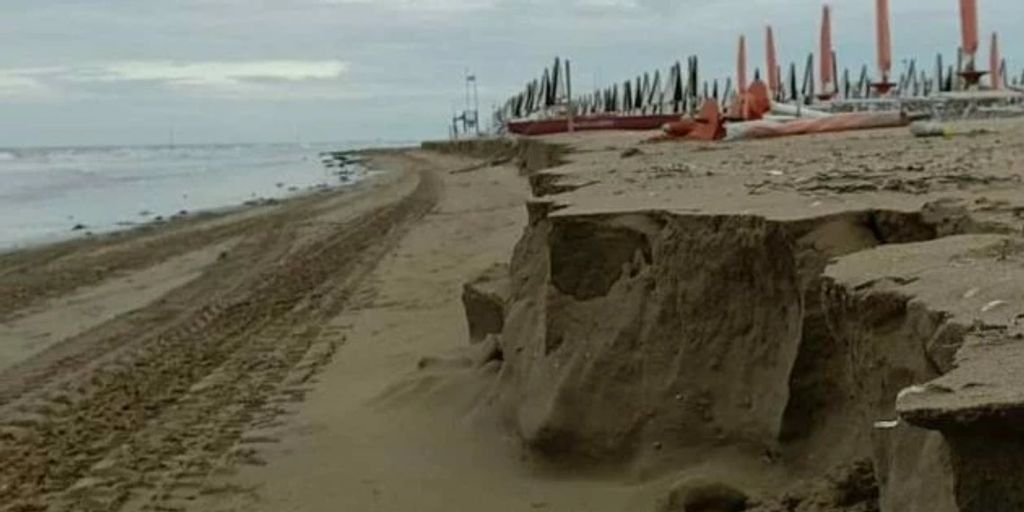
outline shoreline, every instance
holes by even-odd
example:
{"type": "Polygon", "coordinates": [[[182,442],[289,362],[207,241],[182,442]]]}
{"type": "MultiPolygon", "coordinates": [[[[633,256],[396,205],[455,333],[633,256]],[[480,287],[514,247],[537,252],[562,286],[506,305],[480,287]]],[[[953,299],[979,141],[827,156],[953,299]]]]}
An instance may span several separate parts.
{"type": "MultiPolygon", "coordinates": [[[[391,172],[387,169],[366,168],[362,170],[363,175],[358,181],[333,185],[322,184],[295,191],[286,191],[281,197],[260,197],[239,203],[188,211],[185,215],[180,212],[166,216],[155,215],[161,219],[136,222],[128,221],[119,221],[115,227],[93,232],[87,226],[81,229],[70,229],[61,233],[53,233],[31,241],[0,243],[0,258],[14,253],[45,249],[49,246],[87,242],[108,243],[126,237],[140,236],[156,230],[165,229],[186,222],[199,222],[210,221],[227,216],[239,215],[248,211],[277,206],[282,203],[299,200],[320,194],[331,193],[352,189],[382,173],[391,172]]],[[[345,152],[367,155],[382,154],[395,150],[391,148],[368,148],[345,152]]]]}
{"type": "MultiPolygon", "coordinates": [[[[14,188],[10,191],[11,207],[0,245],[2,253],[76,239],[147,228],[191,216],[229,213],[241,208],[263,205],[353,184],[363,178],[367,170],[346,156],[368,149],[336,149],[330,146],[295,149],[292,145],[254,146],[251,153],[241,155],[231,164],[232,152],[190,153],[188,147],[176,152],[126,156],[118,150],[131,151],[139,148],[78,148],[88,156],[65,157],[46,153],[11,159],[9,171],[14,178],[14,188]],[[82,181],[84,189],[76,192],[67,190],[69,175],[84,181],[88,175],[93,182],[82,181]],[[46,186],[53,187],[53,199],[47,199],[46,186]],[[251,166],[253,175],[248,185],[244,181],[251,166]],[[34,217],[23,213],[37,211],[45,212],[34,217]],[[131,170],[140,167],[152,171],[142,172],[131,170]],[[273,177],[267,172],[279,172],[281,176],[273,177]],[[149,192],[153,189],[179,192],[149,192]],[[226,180],[222,186],[217,180],[226,180]]],[[[200,145],[196,151],[220,146],[200,145]]]]}
{"type": "Polygon", "coordinates": [[[351,187],[293,198],[268,208],[249,208],[146,230],[53,244],[0,256],[0,339],[5,345],[0,363],[0,454],[7,463],[0,470],[0,503],[9,506],[79,509],[85,501],[114,499],[110,506],[139,491],[131,482],[137,478],[158,480],[176,475],[179,469],[146,470],[144,461],[171,453],[213,462],[235,438],[231,426],[239,419],[222,414],[260,401],[251,393],[275,393],[284,375],[264,365],[281,358],[299,365],[306,354],[323,346],[304,334],[347,303],[347,295],[409,225],[428,211],[437,194],[430,168],[400,155],[377,154],[374,158],[381,168],[394,168],[351,187]],[[91,466],[129,455],[119,447],[140,442],[156,451],[138,452],[116,466],[142,472],[112,482],[108,476],[89,476],[91,466]],[[167,431],[150,421],[156,418],[196,444],[181,453],[160,441],[167,431]],[[238,377],[212,386],[242,386],[212,394],[190,387],[229,371],[238,377]],[[225,435],[214,452],[205,452],[209,427],[225,435]],[[98,481],[105,482],[91,498],[83,496],[82,487],[98,481]],[[42,434],[55,425],[67,425],[57,440],[42,434]],[[150,389],[149,393],[124,395],[124,389],[150,389]],[[30,412],[47,403],[42,414],[30,412]],[[74,394],[64,392],[73,383],[74,394]]]}

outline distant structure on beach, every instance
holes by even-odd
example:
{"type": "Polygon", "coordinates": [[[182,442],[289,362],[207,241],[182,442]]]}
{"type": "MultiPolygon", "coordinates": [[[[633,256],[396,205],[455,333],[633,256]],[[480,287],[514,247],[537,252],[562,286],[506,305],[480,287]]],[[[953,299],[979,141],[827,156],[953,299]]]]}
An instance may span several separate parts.
{"type": "Polygon", "coordinates": [[[592,129],[656,129],[683,116],[697,117],[709,102],[713,102],[726,120],[751,120],[744,110],[753,89],[764,88],[769,111],[780,110],[787,115],[800,110],[837,113],[890,111],[925,112],[934,117],[981,117],[1024,114],[1024,73],[1011,76],[999,49],[998,33],[991,36],[988,70],[979,69],[978,0],[959,0],[961,34],[954,64],[946,64],[940,51],[931,70],[914,59],[905,60],[900,75],[893,77],[889,0],[875,0],[876,24],[877,70],[871,73],[867,64],[861,66],[855,80],[849,68],[839,68],[839,57],[832,43],[833,14],[830,5],[823,5],[817,58],[811,52],[800,70],[796,62],[783,67],[778,64],[773,27],[765,26],[766,53],[764,67],[753,70],[754,81],[749,83],[745,35],[739,38],[736,77],[708,81],[701,76],[698,56],[687,57],[685,66],[677,60],[663,76],[660,69],[577,97],[572,96],[569,62],[556,58],[553,66],[526,84],[521,92],[508,99],[495,113],[495,124],[508,132],[530,135],[592,129]]]}
{"type": "Polygon", "coordinates": [[[450,138],[457,139],[461,136],[479,136],[481,132],[479,112],[479,100],[476,75],[467,70],[465,74],[465,103],[464,108],[461,113],[453,114],[449,132],[450,138]]]}

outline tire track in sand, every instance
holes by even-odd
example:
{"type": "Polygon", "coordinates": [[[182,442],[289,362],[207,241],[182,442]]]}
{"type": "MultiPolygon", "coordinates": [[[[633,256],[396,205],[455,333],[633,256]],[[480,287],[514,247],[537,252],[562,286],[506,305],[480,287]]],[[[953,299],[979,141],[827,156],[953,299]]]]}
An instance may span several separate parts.
{"type": "MultiPolygon", "coordinates": [[[[248,251],[249,261],[263,261],[262,269],[236,268],[244,276],[230,289],[180,312],[156,333],[147,332],[144,321],[133,332],[118,332],[118,339],[129,340],[110,352],[96,354],[68,376],[54,370],[0,406],[0,510],[124,510],[180,510],[174,501],[199,492],[200,481],[226,457],[249,463],[257,462],[250,450],[233,448],[246,427],[272,421],[283,410],[278,402],[301,399],[305,380],[334,353],[335,343],[317,343],[328,320],[341,312],[356,286],[412,222],[426,214],[438,200],[441,184],[433,172],[420,168],[418,185],[411,194],[391,204],[373,210],[309,242],[296,245],[285,219],[249,236],[236,251],[248,251]],[[281,255],[279,262],[267,256],[281,255]]],[[[199,300],[202,292],[184,293],[178,300],[199,300]]]]}

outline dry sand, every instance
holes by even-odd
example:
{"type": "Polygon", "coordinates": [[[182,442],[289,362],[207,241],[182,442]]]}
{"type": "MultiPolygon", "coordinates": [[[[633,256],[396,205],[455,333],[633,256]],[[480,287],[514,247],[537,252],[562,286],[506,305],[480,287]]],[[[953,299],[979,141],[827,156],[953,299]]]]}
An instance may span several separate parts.
{"type": "Polygon", "coordinates": [[[0,510],[393,511],[727,511],[746,494],[750,511],[1012,511],[1024,502],[1023,451],[1007,423],[1022,411],[1016,323],[1021,316],[1020,242],[1022,122],[966,124],[954,139],[919,140],[900,130],[732,144],[642,144],[645,134],[568,135],[510,144],[502,141],[372,153],[373,166],[391,170],[357,186],[235,212],[194,216],[137,231],[0,254],[0,510]],[[485,319],[476,324],[494,335],[470,340],[462,298],[466,282],[485,319]],[[985,435],[1005,440],[1001,452],[985,444],[985,435]]]}
{"type": "MultiPolygon", "coordinates": [[[[216,497],[198,509],[327,511],[331,510],[410,511],[491,510],[495,511],[550,510],[624,511],[637,490],[621,483],[541,477],[520,464],[514,440],[472,415],[474,400],[486,391],[471,370],[453,381],[450,371],[416,371],[419,360],[445,354],[468,345],[465,315],[459,298],[462,284],[497,262],[506,261],[525,224],[526,183],[514,167],[502,166],[467,173],[443,174],[444,192],[438,206],[413,229],[368,279],[353,307],[330,322],[344,340],[334,361],[324,368],[307,400],[294,408],[295,415],[278,427],[259,434],[279,441],[260,450],[268,464],[244,469],[221,485],[254,490],[251,495],[228,494],[216,497]]],[[[461,169],[470,161],[432,156],[443,169],[461,169]]]]}
{"type": "Polygon", "coordinates": [[[492,510],[619,510],[636,499],[637,489],[617,482],[543,477],[520,464],[518,447],[505,432],[470,412],[489,374],[450,372],[443,355],[468,345],[465,317],[459,298],[464,281],[508,258],[526,223],[527,182],[513,165],[467,172],[476,160],[419,152],[374,154],[373,165],[393,171],[347,192],[318,194],[268,207],[180,221],[155,228],[1,255],[0,283],[9,293],[3,307],[4,368],[0,375],[0,453],[7,462],[0,472],[0,510],[437,510],[472,509],[485,502],[492,510]],[[437,376],[417,366],[440,355],[437,376]]]}
{"type": "Polygon", "coordinates": [[[274,205],[230,213],[200,216],[131,232],[9,253],[0,257],[0,313],[5,335],[5,366],[0,377],[0,510],[151,509],[181,493],[194,497],[206,475],[225,460],[245,456],[230,451],[247,425],[272,419],[279,413],[275,400],[286,400],[337,347],[326,322],[343,310],[358,284],[408,227],[436,203],[440,189],[431,164],[404,157],[381,154],[381,165],[400,169],[343,191],[318,193],[274,205]],[[30,339],[9,343],[27,333],[30,339]]]}

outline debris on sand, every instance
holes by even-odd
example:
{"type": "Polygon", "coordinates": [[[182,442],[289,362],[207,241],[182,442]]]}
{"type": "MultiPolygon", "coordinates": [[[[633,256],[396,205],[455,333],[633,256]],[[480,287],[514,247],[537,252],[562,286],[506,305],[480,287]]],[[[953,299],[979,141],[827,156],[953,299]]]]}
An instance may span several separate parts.
{"type": "Polygon", "coordinates": [[[620,153],[620,158],[629,158],[643,153],[639,148],[632,147],[624,150],[620,153]]]}
{"type": "Polygon", "coordinates": [[[919,121],[911,124],[910,129],[912,134],[916,137],[947,137],[951,135],[950,129],[937,122],[931,122],[919,121]]]}
{"type": "Polygon", "coordinates": [[[745,493],[725,483],[700,480],[687,480],[676,484],[655,508],[653,512],[742,512],[747,510],[749,498],[745,493]]]}

